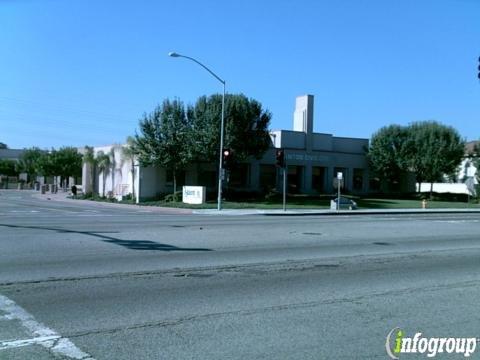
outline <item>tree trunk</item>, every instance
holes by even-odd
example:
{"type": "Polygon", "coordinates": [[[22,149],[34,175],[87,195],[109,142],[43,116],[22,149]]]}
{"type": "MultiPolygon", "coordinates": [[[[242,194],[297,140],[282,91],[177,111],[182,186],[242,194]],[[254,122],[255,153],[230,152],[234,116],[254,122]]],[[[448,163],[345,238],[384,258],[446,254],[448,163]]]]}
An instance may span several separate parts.
{"type": "Polygon", "coordinates": [[[92,195],[95,195],[96,193],[96,183],[97,183],[96,179],[97,175],[96,166],[94,165],[92,165],[91,173],[92,175],[91,179],[92,183],[92,195]]]}
{"type": "Polygon", "coordinates": [[[132,165],[131,169],[132,177],[132,199],[135,203],[136,196],[135,198],[135,171],[134,162],[132,158],[132,165]]]}
{"type": "Polygon", "coordinates": [[[431,182],[430,191],[430,200],[432,200],[433,196],[433,182],[431,182]]]}
{"type": "Polygon", "coordinates": [[[115,191],[115,165],[112,164],[111,182],[112,184],[112,192],[114,195],[115,191]]]}
{"type": "Polygon", "coordinates": [[[105,171],[102,171],[102,176],[103,182],[102,186],[103,184],[103,189],[102,193],[103,197],[106,197],[105,193],[106,181],[105,171]]]}
{"type": "Polygon", "coordinates": [[[176,191],[176,171],[177,170],[173,169],[173,184],[174,182],[173,193],[175,197],[176,191]]]}

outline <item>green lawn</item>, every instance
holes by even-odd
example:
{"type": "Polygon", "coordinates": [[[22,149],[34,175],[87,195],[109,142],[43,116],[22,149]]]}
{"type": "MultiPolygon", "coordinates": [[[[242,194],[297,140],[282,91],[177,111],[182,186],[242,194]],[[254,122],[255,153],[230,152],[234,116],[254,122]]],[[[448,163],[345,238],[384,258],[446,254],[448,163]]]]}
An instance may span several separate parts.
{"type": "MultiPolygon", "coordinates": [[[[423,207],[420,200],[385,199],[376,199],[366,198],[364,199],[358,199],[357,202],[359,208],[364,209],[414,209],[423,207]]],[[[480,204],[471,202],[472,203],[460,202],[436,201],[427,201],[427,208],[437,209],[448,208],[480,208],[480,204]]]]}
{"type": "MultiPolygon", "coordinates": [[[[355,199],[359,209],[420,209],[422,205],[420,200],[384,199],[364,198],[362,199],[355,199]]],[[[287,208],[292,209],[327,209],[331,206],[328,198],[308,198],[296,197],[287,200],[287,208]]],[[[224,201],[221,206],[225,209],[282,209],[282,203],[277,201],[260,201],[238,202],[224,201]]],[[[150,201],[141,204],[148,206],[176,207],[179,208],[204,209],[215,209],[217,205],[216,201],[210,201],[203,205],[191,205],[178,202],[150,201]]],[[[469,208],[480,208],[480,204],[476,203],[437,201],[427,201],[427,208],[439,209],[446,208],[458,208],[462,209],[469,208]]]]}

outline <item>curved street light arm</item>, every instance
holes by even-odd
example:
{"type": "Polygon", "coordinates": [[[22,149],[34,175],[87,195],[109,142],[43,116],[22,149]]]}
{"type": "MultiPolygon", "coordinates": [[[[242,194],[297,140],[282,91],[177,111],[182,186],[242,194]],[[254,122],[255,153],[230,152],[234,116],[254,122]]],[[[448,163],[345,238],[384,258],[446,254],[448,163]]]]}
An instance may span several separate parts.
{"type": "Polygon", "coordinates": [[[206,66],[199,61],[194,58],[176,53],[169,53],[169,56],[176,57],[180,57],[188,59],[196,63],[202,67],[206,70],[219,81],[223,84],[225,85],[225,80],[222,79],[206,66]]]}

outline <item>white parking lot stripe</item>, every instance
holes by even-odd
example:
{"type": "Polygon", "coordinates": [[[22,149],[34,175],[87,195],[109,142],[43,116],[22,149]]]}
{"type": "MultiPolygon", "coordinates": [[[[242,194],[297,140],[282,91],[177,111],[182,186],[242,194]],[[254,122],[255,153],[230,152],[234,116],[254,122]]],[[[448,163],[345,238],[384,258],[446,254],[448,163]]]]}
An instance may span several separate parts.
{"type": "Polygon", "coordinates": [[[31,332],[33,337],[29,339],[24,339],[5,341],[0,341],[0,350],[15,348],[37,344],[46,348],[52,352],[70,359],[87,360],[94,360],[90,355],[82,351],[78,348],[68,339],[63,337],[51,329],[36,321],[33,316],[5,296],[0,295],[0,311],[6,314],[3,317],[10,320],[19,320],[24,327],[31,332]]]}

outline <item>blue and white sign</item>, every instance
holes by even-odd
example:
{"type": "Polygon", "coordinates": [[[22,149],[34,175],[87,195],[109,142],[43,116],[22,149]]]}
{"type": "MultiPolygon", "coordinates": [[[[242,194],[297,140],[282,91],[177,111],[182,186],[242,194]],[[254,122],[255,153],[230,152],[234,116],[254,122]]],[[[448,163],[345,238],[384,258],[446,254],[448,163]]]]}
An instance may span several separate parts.
{"type": "Polygon", "coordinates": [[[182,199],[183,203],[192,204],[201,204],[205,203],[206,199],[206,187],[196,186],[183,186],[183,190],[182,199]]]}

